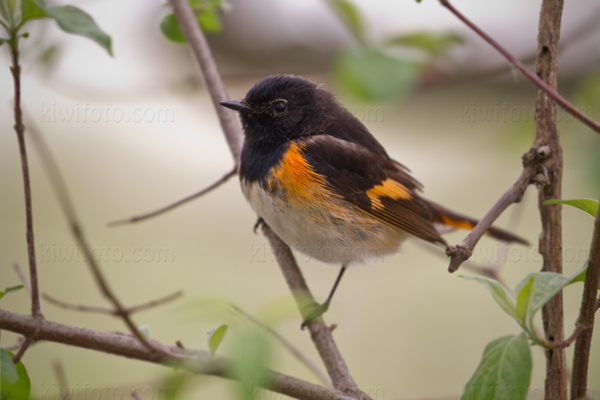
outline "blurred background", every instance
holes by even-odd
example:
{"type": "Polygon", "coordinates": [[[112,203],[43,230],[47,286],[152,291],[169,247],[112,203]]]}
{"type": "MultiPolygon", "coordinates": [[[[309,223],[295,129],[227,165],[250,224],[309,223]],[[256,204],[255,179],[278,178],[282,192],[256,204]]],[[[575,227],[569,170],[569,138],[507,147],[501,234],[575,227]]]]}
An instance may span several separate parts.
{"type": "MultiPolygon", "coordinates": [[[[57,159],[94,252],[119,298],[129,306],[183,290],[183,299],[133,316],[137,325],[149,325],[152,338],[171,344],[180,339],[186,347],[208,349],[206,332],[224,323],[230,327],[218,353],[232,356],[251,323],[225,305],[231,302],[274,328],[321,365],[308,333],[299,329],[301,320],[265,239],[251,231],[256,218],[242,196],[236,178],[206,196],[144,223],[108,228],[108,222],[154,210],[206,187],[231,169],[232,161],[196,63],[186,46],[172,42],[180,38],[163,0],[91,0],[72,3],[88,12],[113,40],[114,58],[88,39],[64,34],[50,20],[29,24],[30,38],[22,41],[23,103],[27,127],[41,132],[57,159]]],[[[481,217],[521,173],[521,155],[529,149],[535,134],[533,115],[536,89],[435,0],[417,2],[297,0],[207,2],[201,19],[232,99],[239,99],[259,80],[270,74],[299,74],[323,84],[377,137],[391,156],[406,165],[425,186],[424,197],[475,217],[481,217]]],[[[521,329],[497,306],[483,286],[457,276],[474,273],[465,268],[451,275],[440,251],[409,240],[400,253],[348,272],[325,319],[338,325],[334,335],[359,386],[375,399],[456,399],[478,364],[485,345],[499,336],[518,333],[521,329]]],[[[73,398],[128,398],[135,387],[146,400],[178,397],[169,390],[172,374],[167,368],[52,343],[37,343],[25,355],[35,397],[43,399],[60,398],[61,390],[51,364],[61,361],[73,398]]],[[[34,147],[30,146],[35,232],[41,291],[69,303],[107,306],[72,238],[34,147]]],[[[0,281],[4,287],[20,284],[11,266],[14,261],[27,271],[22,180],[12,113],[13,90],[8,49],[2,45],[0,77],[0,281]]],[[[595,0],[565,3],[559,72],[560,92],[594,118],[600,118],[600,29],[596,29],[600,8],[595,0]]],[[[519,58],[534,60],[540,2],[455,0],[454,5],[519,58]]],[[[484,237],[472,259],[482,265],[503,263],[500,276],[510,289],[528,273],[542,268],[536,246],[540,228],[536,189],[530,188],[521,204],[508,210],[497,223],[528,239],[533,245],[502,248],[484,237]]],[[[565,161],[563,198],[599,198],[600,141],[596,134],[559,109],[565,161]]],[[[578,270],[587,259],[593,223],[589,217],[571,208],[563,209],[565,274],[578,270]]],[[[121,321],[104,315],[67,311],[45,302],[43,311],[48,319],[108,331],[126,331],[121,321]]],[[[224,379],[200,376],[184,381],[183,398],[237,399],[238,385],[224,379]]],[[[339,269],[297,255],[308,284],[318,300],[325,300],[339,269]]],[[[267,366],[281,372],[318,382],[286,349],[272,340],[267,366]]],[[[582,284],[565,289],[565,331],[570,335],[578,315],[582,284]]],[[[545,364],[542,348],[533,347],[534,367],[529,398],[542,399],[545,364]]],[[[591,398],[600,398],[599,334],[594,337],[589,377],[591,398]]],[[[1,300],[4,309],[27,314],[29,307],[28,293],[20,291],[1,300]]],[[[2,331],[2,347],[15,343],[17,336],[2,331]]],[[[448,234],[449,243],[459,243],[465,232],[448,234]]],[[[283,398],[264,391],[259,398],[283,398]]]]}

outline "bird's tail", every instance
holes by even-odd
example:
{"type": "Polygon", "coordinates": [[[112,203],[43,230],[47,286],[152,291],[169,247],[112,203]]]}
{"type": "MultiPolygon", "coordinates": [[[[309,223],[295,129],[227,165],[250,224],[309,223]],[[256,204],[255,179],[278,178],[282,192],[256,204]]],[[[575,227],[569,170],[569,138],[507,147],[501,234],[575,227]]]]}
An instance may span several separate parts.
{"type": "MultiPolygon", "coordinates": [[[[450,227],[472,230],[479,221],[454,212],[434,203],[428,202],[429,208],[434,222],[440,224],[450,227]]],[[[485,233],[497,239],[507,242],[517,242],[525,245],[529,245],[528,241],[505,230],[493,227],[490,227],[485,233]]]]}

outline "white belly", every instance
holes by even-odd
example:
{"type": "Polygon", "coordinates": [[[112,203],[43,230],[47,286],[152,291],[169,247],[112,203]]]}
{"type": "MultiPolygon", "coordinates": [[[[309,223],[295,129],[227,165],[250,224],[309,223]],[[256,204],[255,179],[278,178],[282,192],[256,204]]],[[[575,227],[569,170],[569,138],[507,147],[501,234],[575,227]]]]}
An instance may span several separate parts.
{"type": "Polygon", "coordinates": [[[254,210],[288,246],[322,262],[346,265],[382,260],[386,254],[396,252],[407,234],[402,231],[372,217],[357,207],[341,198],[332,198],[326,207],[321,203],[306,203],[292,205],[289,200],[283,200],[281,189],[269,193],[257,183],[249,184],[242,181],[242,190],[254,210]]]}

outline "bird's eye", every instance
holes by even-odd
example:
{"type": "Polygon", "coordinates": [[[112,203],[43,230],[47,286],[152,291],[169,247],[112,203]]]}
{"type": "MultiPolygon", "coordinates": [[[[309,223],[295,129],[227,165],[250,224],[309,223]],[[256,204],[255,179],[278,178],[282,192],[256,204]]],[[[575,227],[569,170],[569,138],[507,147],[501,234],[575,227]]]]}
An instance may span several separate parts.
{"type": "Polygon", "coordinates": [[[278,101],[273,104],[273,110],[277,113],[282,113],[286,111],[287,110],[287,106],[286,102],[282,101],[278,101]]]}

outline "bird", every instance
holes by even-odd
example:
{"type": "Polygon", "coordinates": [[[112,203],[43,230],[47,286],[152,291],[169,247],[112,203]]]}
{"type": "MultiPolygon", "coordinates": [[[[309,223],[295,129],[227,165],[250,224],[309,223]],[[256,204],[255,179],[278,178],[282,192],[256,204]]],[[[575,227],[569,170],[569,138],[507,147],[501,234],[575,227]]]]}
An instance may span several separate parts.
{"type": "MultiPolygon", "coordinates": [[[[309,79],[292,75],[273,75],[263,79],[253,86],[241,101],[220,101],[221,106],[237,111],[240,117],[244,137],[238,172],[243,194],[258,217],[257,224],[266,223],[288,246],[321,262],[340,265],[340,271],[325,302],[313,304],[302,324],[302,328],[327,311],[343,275],[349,266],[364,263],[398,251],[404,240],[411,236],[431,243],[448,246],[441,233],[450,228],[472,229],[478,221],[447,209],[422,197],[423,186],[412,176],[408,168],[392,158],[361,121],[340,104],[332,93],[309,79]]],[[[492,227],[486,233],[499,240],[527,244],[526,240],[504,230],[492,227]]]]}

